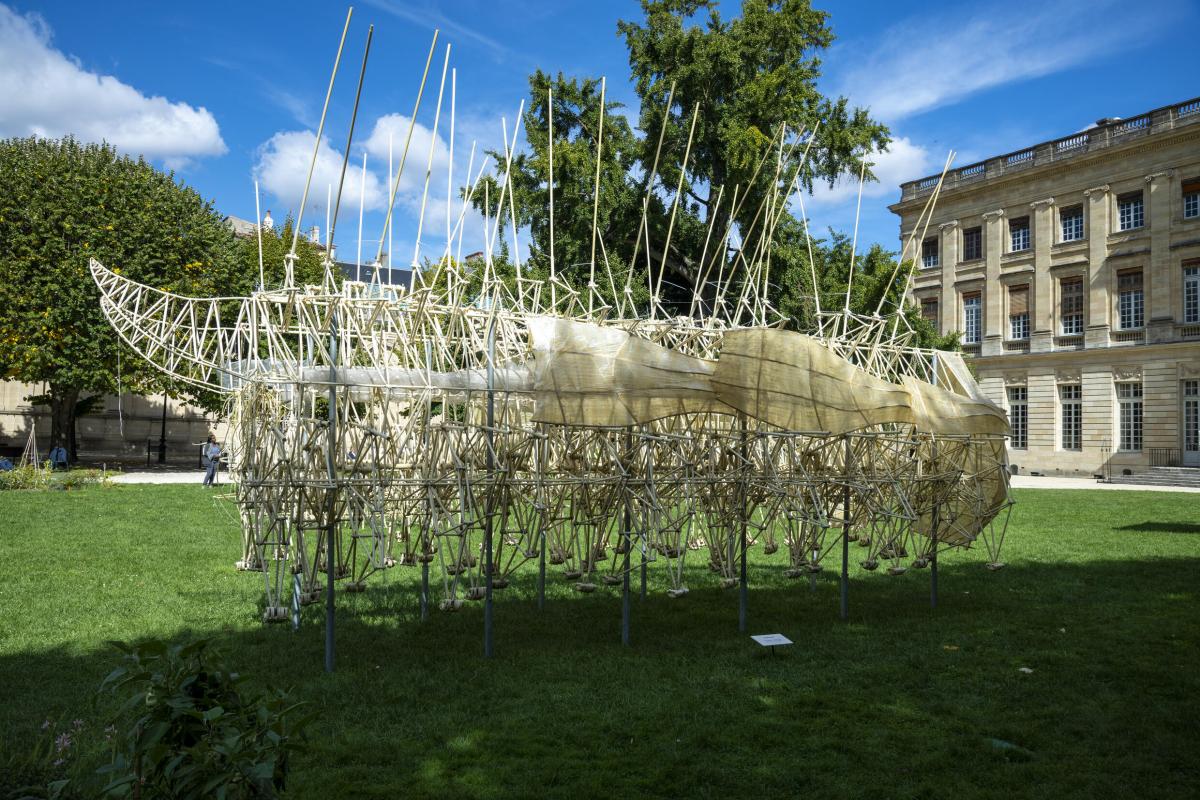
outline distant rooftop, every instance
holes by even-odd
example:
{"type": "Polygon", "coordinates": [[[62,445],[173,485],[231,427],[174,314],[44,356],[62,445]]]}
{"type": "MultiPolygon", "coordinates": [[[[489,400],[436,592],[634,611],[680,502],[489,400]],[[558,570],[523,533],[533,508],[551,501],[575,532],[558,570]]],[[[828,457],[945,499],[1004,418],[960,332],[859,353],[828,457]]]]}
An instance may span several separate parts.
{"type": "MultiPolygon", "coordinates": [[[[407,290],[411,283],[411,269],[380,267],[380,283],[385,286],[393,286],[402,287],[407,290]]],[[[357,266],[353,263],[337,261],[337,266],[345,278],[352,280],[359,280],[370,283],[373,277],[373,268],[367,265],[357,266]]]]}
{"type": "MultiPolygon", "coordinates": [[[[1103,118],[1095,126],[1063,138],[1040,143],[1027,148],[947,171],[942,189],[946,191],[1029,168],[1076,158],[1083,154],[1122,144],[1144,136],[1153,135],[1187,125],[1200,123],[1200,97],[1153,110],[1131,118],[1103,118]]],[[[939,180],[940,173],[901,184],[901,204],[932,192],[939,180]]]]}

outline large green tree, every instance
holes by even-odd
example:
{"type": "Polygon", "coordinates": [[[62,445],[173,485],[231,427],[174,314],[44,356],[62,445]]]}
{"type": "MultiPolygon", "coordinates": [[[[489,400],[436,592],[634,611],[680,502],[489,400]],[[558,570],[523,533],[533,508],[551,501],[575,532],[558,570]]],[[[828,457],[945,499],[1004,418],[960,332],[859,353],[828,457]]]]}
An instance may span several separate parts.
{"type": "MultiPolygon", "coordinates": [[[[641,104],[640,127],[649,134],[644,140],[643,164],[651,164],[659,130],[665,127],[664,150],[683,155],[692,128],[692,113],[698,108],[683,188],[694,214],[713,221],[713,230],[724,232],[733,216],[743,250],[752,254],[765,227],[754,220],[773,187],[786,186],[798,168],[800,186],[809,191],[817,180],[833,184],[841,175],[858,175],[865,153],[888,146],[890,132],[862,109],[851,108],[848,99],[824,97],[816,86],[821,73],[821,55],[834,40],[827,13],[812,8],[808,0],[743,0],[740,17],[722,18],[716,0],[641,0],[645,21],[620,21],[617,26],[628,47],[631,72],[641,104]],[[736,212],[730,199],[733,188],[738,186],[740,198],[736,212]],[[777,170],[775,153],[786,155],[777,170]]],[[[667,267],[686,280],[691,278],[696,266],[681,252],[667,259],[667,267]]],[[[674,188],[681,163],[671,158],[658,164],[666,187],[674,188]]]]}
{"type": "MultiPolygon", "coordinates": [[[[554,272],[573,287],[585,287],[594,272],[599,293],[611,304],[622,291],[627,273],[633,266],[633,252],[644,196],[632,177],[642,146],[616,101],[606,100],[601,114],[601,81],[594,79],[575,80],[559,75],[553,78],[539,69],[529,77],[530,100],[522,120],[528,146],[513,155],[506,173],[507,158],[504,152],[489,151],[497,166],[496,175],[483,181],[471,200],[478,210],[488,213],[501,234],[496,249],[506,244],[505,233],[510,231],[510,206],[515,198],[516,224],[532,234],[530,261],[522,266],[531,277],[549,278],[551,263],[551,223],[554,231],[554,272]],[[551,155],[553,159],[554,218],[550,218],[551,155]],[[599,159],[599,205],[593,207],[599,159]],[[553,100],[553,143],[551,147],[551,96],[553,100]],[[498,221],[495,216],[503,198],[504,208],[498,221]],[[606,281],[610,270],[613,275],[615,288],[606,281]]],[[[640,279],[632,286],[635,302],[646,302],[645,280],[640,279]]],[[[650,219],[661,219],[661,201],[653,197],[654,209],[650,219]]]]}
{"type": "MultiPolygon", "coordinates": [[[[639,102],[637,135],[613,102],[605,104],[597,235],[603,246],[595,261],[606,257],[615,274],[634,269],[636,288],[661,281],[663,302],[687,310],[699,275],[720,273],[711,261],[723,257],[733,264],[739,248],[752,258],[766,229],[760,209],[777,192],[786,193],[794,177],[805,190],[847,176],[858,177],[866,153],[887,148],[888,130],[843,98],[829,98],[819,93],[820,55],[833,41],[827,15],[803,0],[744,0],[739,18],[725,19],[710,0],[642,0],[643,21],[620,21],[617,27],[628,48],[631,76],[639,102]],[[717,239],[730,230],[731,247],[704,248],[710,227],[717,239]]],[[[551,78],[539,71],[530,77],[531,100],[524,121],[528,148],[514,158],[511,172],[518,224],[530,228],[534,262],[543,264],[549,249],[549,147],[548,90],[553,87],[555,230],[556,266],[581,287],[590,268],[596,152],[601,113],[598,80],[551,78]]],[[[786,213],[773,233],[772,300],[783,307],[783,276],[796,274],[801,261],[809,269],[804,228],[786,213]]],[[[491,184],[488,192],[494,207],[498,185],[491,184]]],[[[492,153],[503,171],[504,153],[492,153]]],[[[605,296],[611,292],[603,283],[596,288],[605,296]]]]}
{"type": "Polygon", "coordinates": [[[88,395],[116,392],[119,352],[124,391],[188,393],[183,387],[175,386],[121,344],[101,313],[98,294],[87,268],[91,256],[132,279],[175,292],[192,295],[231,294],[247,286],[245,272],[239,265],[236,239],[209,201],[144,161],[121,156],[110,145],[82,144],[71,138],[56,140],[26,138],[0,141],[0,378],[46,385],[52,420],[52,443],[74,449],[72,432],[79,402],[88,395]]]}

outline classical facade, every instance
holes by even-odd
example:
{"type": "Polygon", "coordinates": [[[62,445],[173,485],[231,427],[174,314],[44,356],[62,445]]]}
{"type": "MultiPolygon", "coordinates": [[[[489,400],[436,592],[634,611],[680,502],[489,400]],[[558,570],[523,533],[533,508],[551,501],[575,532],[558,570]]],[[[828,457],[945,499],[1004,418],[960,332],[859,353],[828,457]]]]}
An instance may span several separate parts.
{"type": "MultiPolygon", "coordinates": [[[[197,466],[199,462],[199,444],[211,433],[224,437],[224,425],[216,416],[174,399],[167,399],[164,418],[163,396],[144,396],[126,393],[119,399],[115,396],[104,396],[102,406],[78,418],[76,431],[80,458],[89,463],[113,463],[131,466],[146,463],[148,451],[151,463],[157,463],[160,440],[164,442],[167,460],[175,466],[197,466]]],[[[17,456],[25,448],[31,429],[36,431],[36,438],[40,453],[44,455],[49,451],[51,423],[47,406],[33,406],[27,398],[45,392],[43,386],[0,380],[0,455],[17,456]]]]}
{"type": "Polygon", "coordinates": [[[1200,466],[1200,98],[1124,119],[1105,119],[1085,131],[947,172],[936,208],[928,220],[920,219],[940,175],[902,184],[902,199],[890,209],[900,217],[902,242],[915,235],[917,267],[912,293],[923,314],[944,332],[959,331],[985,393],[1009,411],[1012,428],[1009,457],[1019,471],[1066,475],[1137,472],[1151,466],[1200,466]]]}

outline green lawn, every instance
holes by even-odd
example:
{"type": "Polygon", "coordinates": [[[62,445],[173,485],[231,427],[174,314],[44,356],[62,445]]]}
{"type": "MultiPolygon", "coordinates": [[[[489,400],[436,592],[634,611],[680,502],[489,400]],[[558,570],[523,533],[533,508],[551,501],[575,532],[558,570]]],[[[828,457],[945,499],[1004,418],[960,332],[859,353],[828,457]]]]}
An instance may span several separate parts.
{"type": "Polygon", "coordinates": [[[416,569],[397,569],[365,595],[340,595],[338,671],[323,674],[323,608],[309,608],[301,632],[258,623],[259,575],[234,572],[239,540],[230,507],[199,487],[124,486],[68,492],[0,494],[0,748],[24,747],[45,717],[98,721],[94,688],[118,660],[104,640],[201,633],[221,640],[233,666],[254,677],[294,688],[321,716],[309,730],[312,745],[292,775],[292,797],[634,797],[834,796],[855,797],[1195,797],[1200,767],[1200,495],[1130,492],[1023,491],[1018,494],[1000,573],[986,571],[983,551],[948,555],[942,561],[940,609],[929,609],[927,570],[896,577],[853,572],[850,624],[838,622],[836,577],[827,569],[816,588],[782,578],[782,553],[751,565],[750,632],[783,632],[797,643],[771,658],[736,631],[737,592],[719,590],[716,577],[695,570],[688,598],[670,601],[652,579],[650,599],[633,603],[633,647],[620,647],[620,594],[612,588],[581,597],[556,575],[544,614],[534,608],[531,575],[497,596],[495,660],[481,659],[481,606],[417,620],[416,569]],[[992,738],[1013,742],[1034,755],[1019,760],[994,747],[992,738]]]}

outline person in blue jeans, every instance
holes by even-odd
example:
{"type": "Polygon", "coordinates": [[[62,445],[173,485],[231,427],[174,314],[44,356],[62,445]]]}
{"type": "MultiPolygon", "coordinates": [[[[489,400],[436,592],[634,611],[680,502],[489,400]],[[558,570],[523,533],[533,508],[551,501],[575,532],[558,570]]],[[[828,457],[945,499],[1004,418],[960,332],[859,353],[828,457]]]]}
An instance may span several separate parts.
{"type": "Polygon", "coordinates": [[[202,447],[202,454],[204,463],[206,467],[206,472],[203,484],[205,486],[213,486],[217,484],[217,473],[220,461],[220,457],[222,452],[220,445],[216,442],[215,435],[210,434],[207,440],[202,447]]]}
{"type": "Polygon", "coordinates": [[[57,445],[50,450],[48,457],[52,469],[59,470],[64,470],[68,468],[68,455],[66,450],[62,445],[57,445]]]}

